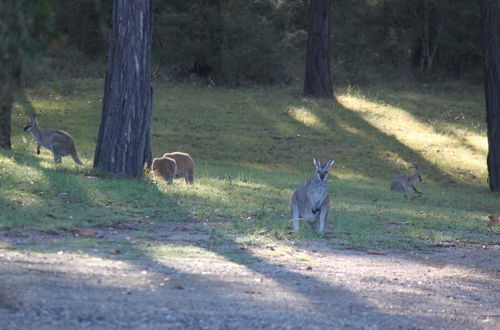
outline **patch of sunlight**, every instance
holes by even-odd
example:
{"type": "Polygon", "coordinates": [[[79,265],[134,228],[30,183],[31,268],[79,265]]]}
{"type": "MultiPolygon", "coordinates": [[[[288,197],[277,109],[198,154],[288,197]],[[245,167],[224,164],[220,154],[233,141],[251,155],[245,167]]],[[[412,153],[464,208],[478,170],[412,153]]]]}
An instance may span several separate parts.
{"type": "Polygon", "coordinates": [[[342,123],[343,124],[339,124],[339,127],[350,133],[358,135],[362,133],[360,130],[349,125],[342,123]]]}
{"type": "MultiPolygon", "coordinates": [[[[212,289],[215,291],[220,290],[221,294],[225,294],[229,288],[236,287],[240,288],[255,284],[263,283],[267,286],[271,286],[280,292],[280,300],[285,301],[293,301],[295,306],[301,306],[298,308],[311,308],[313,303],[308,297],[295,290],[295,286],[290,286],[283,284],[272,276],[266,275],[254,270],[246,265],[236,261],[219,253],[193,246],[165,245],[150,248],[150,256],[157,262],[169,268],[173,268],[182,273],[203,276],[205,281],[215,277],[218,284],[212,289]]],[[[238,248],[240,254],[247,255],[247,258],[256,258],[257,261],[262,259],[252,253],[241,252],[238,248]]],[[[283,270],[301,277],[301,273],[294,270],[283,270]]],[[[279,265],[265,259],[265,263],[279,265]]],[[[264,296],[260,298],[269,301],[264,296]]],[[[260,297],[253,297],[254,300],[260,297]]]]}
{"type": "Polygon", "coordinates": [[[205,180],[200,180],[198,179],[195,185],[187,185],[184,183],[184,179],[180,180],[175,180],[173,185],[167,185],[166,182],[161,181],[160,186],[162,191],[168,192],[173,190],[185,196],[197,197],[201,197],[220,198],[226,195],[226,192],[220,188],[223,183],[217,182],[202,182],[205,180]]]}
{"type": "Polygon", "coordinates": [[[287,109],[286,113],[295,120],[303,124],[308,127],[319,130],[326,131],[327,129],[326,125],[321,121],[321,119],[308,109],[304,107],[299,107],[291,106],[287,109]]]}
{"type": "MultiPolygon", "coordinates": [[[[56,114],[62,113],[64,114],[67,108],[67,103],[62,101],[58,101],[56,102],[52,100],[42,99],[37,100],[31,100],[32,105],[36,110],[45,114],[55,115],[56,114]]],[[[39,119],[39,123],[43,130],[45,126],[53,124],[47,121],[49,120],[42,115],[39,119]]]]}
{"type": "Polygon", "coordinates": [[[6,157],[0,155],[0,174],[4,173],[8,174],[6,176],[17,182],[28,182],[32,184],[36,181],[38,183],[44,181],[44,176],[41,170],[37,169],[26,164],[19,164],[12,158],[6,157]]]}
{"type": "Polygon", "coordinates": [[[364,187],[373,187],[373,183],[374,179],[366,174],[364,174],[352,171],[353,169],[340,164],[336,166],[336,162],[332,167],[331,173],[329,172],[330,179],[330,183],[332,183],[332,180],[335,181],[338,179],[343,180],[348,182],[351,181],[354,185],[358,186],[362,183],[364,187]]]}
{"type": "Polygon", "coordinates": [[[262,184],[255,182],[256,178],[259,174],[246,173],[244,174],[240,174],[235,177],[230,179],[229,177],[223,179],[211,177],[206,177],[200,180],[202,185],[200,190],[210,192],[213,190],[216,192],[224,193],[225,192],[217,188],[220,187],[225,188],[228,184],[238,188],[245,188],[255,190],[269,189],[269,185],[262,184]]]}
{"type": "Polygon", "coordinates": [[[219,259],[223,260],[224,258],[219,256],[214,252],[198,247],[190,245],[186,245],[162,244],[160,245],[156,245],[148,249],[149,254],[154,258],[159,261],[166,259],[189,258],[193,258],[207,260],[214,260],[219,259]]]}
{"type": "Polygon", "coordinates": [[[486,137],[487,136],[479,135],[471,135],[473,134],[464,137],[467,143],[478,151],[482,153],[487,154],[488,150],[488,141],[486,137]]]}
{"type": "Polygon", "coordinates": [[[19,191],[19,187],[14,189],[4,189],[2,192],[2,196],[8,201],[17,206],[17,208],[31,208],[37,206],[43,205],[43,198],[34,194],[19,191]]]}
{"type": "Polygon", "coordinates": [[[460,176],[470,177],[469,173],[480,179],[487,176],[485,160],[485,147],[487,143],[483,138],[470,130],[462,129],[447,134],[440,131],[430,125],[424,123],[405,110],[388,105],[376,103],[360,97],[349,95],[341,95],[337,99],[344,107],[359,114],[365,120],[383,133],[393,137],[401,143],[418,153],[424,158],[437,167],[455,177],[460,176]]]}
{"type": "MultiPolygon", "coordinates": [[[[33,263],[33,269],[39,268],[44,269],[49,265],[52,272],[65,275],[70,278],[76,278],[80,281],[84,282],[88,281],[94,285],[122,288],[133,287],[150,287],[150,283],[158,278],[158,273],[149,270],[145,272],[143,267],[134,265],[120,260],[111,260],[107,258],[101,258],[84,252],[73,253],[69,251],[60,250],[55,252],[30,252],[28,258],[35,258],[34,261],[41,257],[50,256],[50,258],[44,265],[37,262],[33,263]],[[117,281],[115,276],[110,276],[110,274],[118,273],[126,275],[127,281],[117,281]],[[96,279],[99,279],[98,285],[96,279]]],[[[9,251],[9,255],[20,255],[18,258],[26,259],[25,251],[9,251]]]]}

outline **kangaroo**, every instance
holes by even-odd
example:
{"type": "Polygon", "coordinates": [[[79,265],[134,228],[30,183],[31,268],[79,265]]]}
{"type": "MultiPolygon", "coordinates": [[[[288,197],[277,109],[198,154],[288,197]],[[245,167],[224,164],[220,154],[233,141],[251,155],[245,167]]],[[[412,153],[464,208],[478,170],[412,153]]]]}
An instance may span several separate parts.
{"type": "Polygon", "coordinates": [[[390,189],[393,191],[404,192],[405,199],[414,198],[413,193],[415,193],[419,196],[423,194],[415,188],[416,181],[422,181],[421,175],[418,167],[415,167],[412,175],[407,176],[403,175],[397,176],[393,178],[390,184],[390,189]]]}
{"type": "Polygon", "coordinates": [[[152,162],[152,171],[157,173],[163,177],[168,183],[168,184],[172,184],[173,182],[173,178],[175,177],[177,166],[176,167],[176,162],[174,159],[166,157],[161,157],[159,158],[154,158],[152,162]]]}
{"type": "Polygon", "coordinates": [[[194,183],[194,162],[190,155],[186,153],[178,152],[174,152],[170,153],[167,153],[162,156],[171,158],[175,160],[177,165],[177,170],[175,178],[184,177],[186,184],[190,184],[194,183]]]}
{"type": "Polygon", "coordinates": [[[328,216],[329,208],[328,183],[328,170],[334,162],[334,160],[329,160],[323,165],[319,159],[315,158],[313,160],[316,170],[316,176],[308,179],[305,183],[295,189],[291,199],[291,211],[293,218],[294,233],[298,233],[299,229],[299,218],[307,220],[312,229],[321,234],[324,232],[325,220],[328,216]]]}
{"type": "Polygon", "coordinates": [[[69,154],[78,165],[83,165],[78,157],[74,141],[71,135],[64,131],[60,130],[44,130],[40,128],[36,119],[37,118],[30,117],[28,124],[24,127],[24,131],[31,132],[37,143],[37,154],[40,154],[40,149],[42,146],[52,151],[55,163],[61,163],[61,158],[69,154]]]}

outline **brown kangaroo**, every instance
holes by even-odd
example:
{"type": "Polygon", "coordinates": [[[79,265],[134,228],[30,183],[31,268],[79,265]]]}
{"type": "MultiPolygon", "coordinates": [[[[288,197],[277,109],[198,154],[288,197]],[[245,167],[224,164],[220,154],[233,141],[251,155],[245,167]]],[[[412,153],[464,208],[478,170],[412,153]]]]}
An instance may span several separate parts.
{"type": "Polygon", "coordinates": [[[24,131],[31,132],[37,143],[37,154],[40,154],[40,149],[42,146],[52,151],[55,163],[61,163],[61,158],[69,154],[78,165],[83,165],[78,157],[74,141],[71,135],[64,131],[60,130],[44,130],[40,128],[36,119],[37,118],[30,117],[28,124],[24,127],[24,131]]]}

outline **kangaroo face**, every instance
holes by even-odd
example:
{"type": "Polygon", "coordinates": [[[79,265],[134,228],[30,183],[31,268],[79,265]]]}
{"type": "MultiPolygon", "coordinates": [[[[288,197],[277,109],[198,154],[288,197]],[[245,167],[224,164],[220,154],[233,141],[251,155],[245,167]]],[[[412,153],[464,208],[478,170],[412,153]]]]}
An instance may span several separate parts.
{"type": "Polygon", "coordinates": [[[422,181],[422,176],[421,178],[420,172],[418,167],[415,167],[415,173],[417,176],[418,181],[422,182],[420,181],[422,181]]]}
{"type": "Polygon", "coordinates": [[[28,124],[24,127],[24,131],[27,131],[28,132],[33,130],[35,124],[35,120],[32,118],[30,118],[28,124]]]}
{"type": "Polygon", "coordinates": [[[319,159],[314,158],[314,164],[316,168],[316,174],[319,181],[324,181],[327,179],[328,175],[328,170],[330,167],[334,162],[334,160],[330,160],[323,164],[321,162],[319,159]]]}

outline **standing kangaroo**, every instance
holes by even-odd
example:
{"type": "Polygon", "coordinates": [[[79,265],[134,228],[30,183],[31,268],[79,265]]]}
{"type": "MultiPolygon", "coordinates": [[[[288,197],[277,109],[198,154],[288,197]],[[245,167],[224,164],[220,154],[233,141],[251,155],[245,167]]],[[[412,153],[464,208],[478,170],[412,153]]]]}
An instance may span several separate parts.
{"type": "Polygon", "coordinates": [[[291,199],[291,211],[293,218],[294,233],[298,233],[299,229],[299,218],[307,220],[310,226],[317,232],[321,234],[324,232],[325,220],[327,217],[329,209],[328,182],[328,170],[335,160],[329,160],[324,164],[316,158],[313,159],[316,170],[316,176],[307,180],[304,184],[295,189],[291,199]]]}
{"type": "Polygon", "coordinates": [[[393,178],[390,184],[390,189],[393,191],[404,192],[405,199],[409,199],[415,193],[421,195],[422,193],[418,191],[415,187],[416,181],[422,181],[421,175],[418,167],[415,167],[412,175],[407,176],[403,175],[397,176],[393,178]]]}
{"type": "Polygon", "coordinates": [[[26,127],[24,127],[24,131],[31,132],[37,143],[37,154],[40,154],[41,145],[53,152],[55,163],[61,163],[61,157],[70,155],[78,165],[82,165],[82,163],[78,157],[75,144],[70,134],[61,130],[42,130],[39,126],[36,118],[29,118],[29,121],[26,127]]]}

